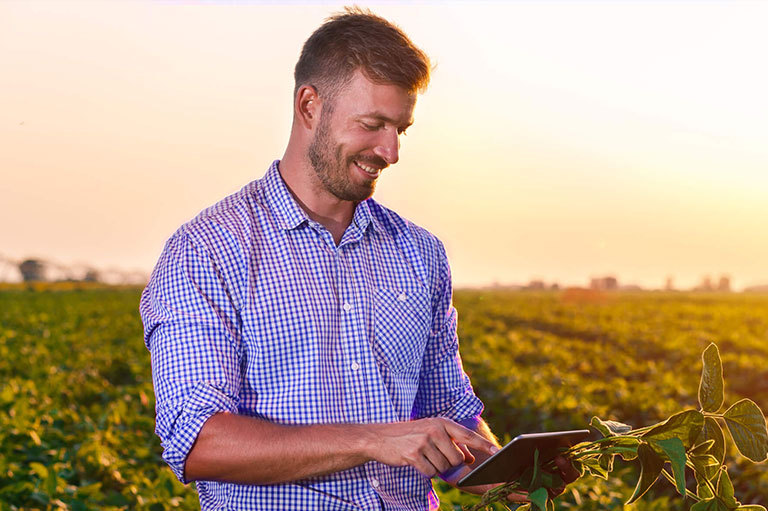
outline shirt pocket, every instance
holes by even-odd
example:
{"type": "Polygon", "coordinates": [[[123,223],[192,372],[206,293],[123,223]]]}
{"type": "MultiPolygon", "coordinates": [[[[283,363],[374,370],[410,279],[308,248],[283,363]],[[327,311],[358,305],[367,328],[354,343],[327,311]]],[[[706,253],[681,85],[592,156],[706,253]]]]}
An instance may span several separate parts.
{"type": "Polygon", "coordinates": [[[431,324],[431,316],[428,295],[424,291],[416,289],[385,289],[381,288],[376,290],[374,302],[374,351],[378,361],[393,373],[400,373],[410,369],[419,369],[431,324]]]}

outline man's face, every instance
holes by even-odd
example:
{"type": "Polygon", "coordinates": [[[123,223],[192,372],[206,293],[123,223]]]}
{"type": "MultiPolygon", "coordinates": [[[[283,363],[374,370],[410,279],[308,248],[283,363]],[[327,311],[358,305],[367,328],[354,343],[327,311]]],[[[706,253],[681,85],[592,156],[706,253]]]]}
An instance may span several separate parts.
{"type": "Polygon", "coordinates": [[[358,70],[349,82],[332,100],[332,107],[326,102],[323,107],[314,137],[308,149],[308,157],[322,187],[338,199],[357,202],[367,199],[373,194],[376,181],[384,168],[397,162],[399,157],[399,137],[411,123],[416,96],[395,85],[385,85],[371,82],[358,70]]]}

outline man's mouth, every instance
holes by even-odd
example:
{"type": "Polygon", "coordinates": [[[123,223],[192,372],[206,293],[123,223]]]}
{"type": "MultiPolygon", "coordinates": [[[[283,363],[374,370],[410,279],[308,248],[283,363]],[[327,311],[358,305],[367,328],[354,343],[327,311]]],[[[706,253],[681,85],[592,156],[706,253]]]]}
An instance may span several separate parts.
{"type": "Polygon", "coordinates": [[[357,160],[356,159],[353,163],[361,170],[367,175],[372,178],[377,178],[380,174],[383,169],[384,168],[368,165],[357,160]]]}

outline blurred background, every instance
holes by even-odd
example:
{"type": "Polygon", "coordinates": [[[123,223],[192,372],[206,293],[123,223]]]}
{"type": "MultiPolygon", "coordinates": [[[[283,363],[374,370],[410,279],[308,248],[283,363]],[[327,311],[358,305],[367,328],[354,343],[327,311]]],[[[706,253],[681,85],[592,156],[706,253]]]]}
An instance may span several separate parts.
{"type": "MultiPolygon", "coordinates": [[[[414,124],[403,141],[401,161],[381,177],[376,198],[446,241],[457,286],[552,284],[588,285],[593,277],[613,276],[619,284],[650,288],[718,286],[723,276],[732,290],[768,283],[768,234],[768,171],[768,72],[762,63],[768,40],[764,25],[768,10],[766,2],[639,2],[386,2],[365,5],[399,24],[436,63],[431,87],[418,101],[414,124]]],[[[164,242],[178,226],[204,208],[262,175],[272,160],[282,156],[291,120],[292,71],[304,39],[343,3],[11,1],[0,2],[0,62],[4,63],[0,101],[0,280],[20,280],[19,263],[31,258],[46,261],[50,278],[83,277],[90,267],[107,281],[141,281],[151,271],[164,242]]]]}

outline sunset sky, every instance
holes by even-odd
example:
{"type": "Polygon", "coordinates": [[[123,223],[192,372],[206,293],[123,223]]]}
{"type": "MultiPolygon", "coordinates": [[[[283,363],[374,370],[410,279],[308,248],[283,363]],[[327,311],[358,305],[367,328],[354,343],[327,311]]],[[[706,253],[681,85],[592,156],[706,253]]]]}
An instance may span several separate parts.
{"type": "MultiPolygon", "coordinates": [[[[736,288],[768,282],[768,44],[768,2],[662,2],[476,2],[358,3],[399,24],[436,64],[430,89],[418,100],[414,125],[403,139],[400,162],[382,175],[375,198],[439,236],[446,243],[456,286],[527,282],[534,278],[584,286],[591,276],[615,274],[621,282],[660,288],[669,275],[680,288],[695,285],[705,275],[731,274],[736,288]]],[[[294,65],[306,37],[343,3],[255,2],[2,1],[0,8],[0,255],[13,259],[36,256],[66,264],[82,263],[150,272],[166,240],[179,225],[209,205],[260,176],[284,151],[290,127],[294,65]]]]}

